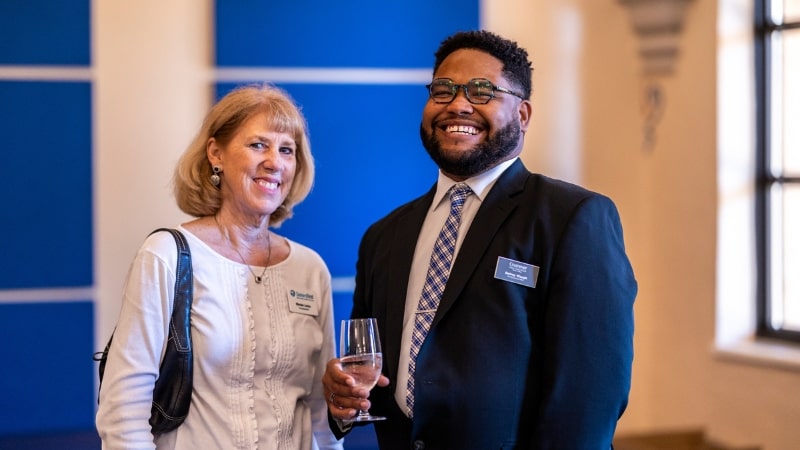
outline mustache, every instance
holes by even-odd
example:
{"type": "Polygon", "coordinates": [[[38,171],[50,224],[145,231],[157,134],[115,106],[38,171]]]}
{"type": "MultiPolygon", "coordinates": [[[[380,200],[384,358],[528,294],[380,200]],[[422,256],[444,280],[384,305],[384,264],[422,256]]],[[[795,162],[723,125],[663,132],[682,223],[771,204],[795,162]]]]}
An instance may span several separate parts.
{"type": "Polygon", "coordinates": [[[460,177],[468,178],[482,173],[519,152],[522,136],[520,124],[512,120],[510,123],[493,133],[470,149],[455,155],[444,152],[433,127],[429,133],[422,122],[420,126],[420,134],[421,140],[429,156],[443,172],[460,177]]]}

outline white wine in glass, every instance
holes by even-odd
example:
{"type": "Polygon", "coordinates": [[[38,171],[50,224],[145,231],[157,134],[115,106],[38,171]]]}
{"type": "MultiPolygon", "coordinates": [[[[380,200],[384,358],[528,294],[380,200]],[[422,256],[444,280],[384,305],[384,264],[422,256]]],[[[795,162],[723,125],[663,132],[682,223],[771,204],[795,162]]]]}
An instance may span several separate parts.
{"type": "MultiPolygon", "coordinates": [[[[343,320],[341,326],[340,355],[340,361],[343,371],[353,377],[358,387],[363,387],[370,390],[375,386],[380,376],[382,367],[382,355],[380,341],[376,319],[372,318],[343,320]]],[[[360,410],[355,417],[345,422],[364,422],[385,420],[385,417],[371,415],[365,410],[360,410]]]]}

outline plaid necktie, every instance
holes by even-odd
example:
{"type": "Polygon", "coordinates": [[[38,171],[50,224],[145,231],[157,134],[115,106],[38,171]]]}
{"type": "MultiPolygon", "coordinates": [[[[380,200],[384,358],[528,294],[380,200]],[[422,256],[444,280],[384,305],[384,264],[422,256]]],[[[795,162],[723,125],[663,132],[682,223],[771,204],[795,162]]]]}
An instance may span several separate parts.
{"type": "Polygon", "coordinates": [[[450,213],[435,243],[417,311],[415,315],[415,320],[411,343],[409,367],[409,377],[407,387],[406,404],[409,410],[409,415],[413,416],[416,358],[428,332],[446,284],[449,274],[459,227],[463,205],[466,197],[472,193],[468,185],[459,182],[450,189],[450,213]]]}

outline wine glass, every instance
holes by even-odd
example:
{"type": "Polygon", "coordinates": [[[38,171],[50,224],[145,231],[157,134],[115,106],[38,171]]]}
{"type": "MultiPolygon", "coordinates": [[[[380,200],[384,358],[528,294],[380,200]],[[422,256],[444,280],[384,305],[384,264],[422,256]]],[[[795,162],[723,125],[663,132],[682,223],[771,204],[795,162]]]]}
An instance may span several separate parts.
{"type": "MultiPolygon", "coordinates": [[[[376,319],[372,318],[343,320],[341,324],[340,361],[343,371],[353,377],[357,387],[363,387],[371,390],[376,384],[380,376],[382,367],[382,355],[376,319]]],[[[357,416],[344,422],[364,422],[385,420],[385,417],[370,415],[368,410],[359,410],[357,416]]]]}

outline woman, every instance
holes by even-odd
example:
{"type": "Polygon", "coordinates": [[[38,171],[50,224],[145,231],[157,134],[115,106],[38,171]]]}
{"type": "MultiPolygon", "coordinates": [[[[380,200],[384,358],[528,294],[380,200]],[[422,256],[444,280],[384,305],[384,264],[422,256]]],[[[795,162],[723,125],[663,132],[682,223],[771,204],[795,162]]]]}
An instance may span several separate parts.
{"type": "Polygon", "coordinates": [[[191,315],[194,359],[192,400],[187,419],[174,431],[153,437],[149,423],[153,388],[168,330],[177,254],[174,238],[168,233],[155,233],[146,239],[133,261],[124,291],[124,298],[100,393],[97,427],[105,448],[168,449],[342,449],[328,429],[325,402],[320,381],[326,362],[334,356],[332,297],[329,271],[317,252],[270,231],[292,215],[292,208],[306,197],[312,186],[314,171],[304,117],[286,93],[272,86],[236,88],[210,110],[197,137],[181,158],[175,171],[174,188],[179,209],[196,218],[177,227],[186,236],[192,253],[194,293],[191,315]]]}

